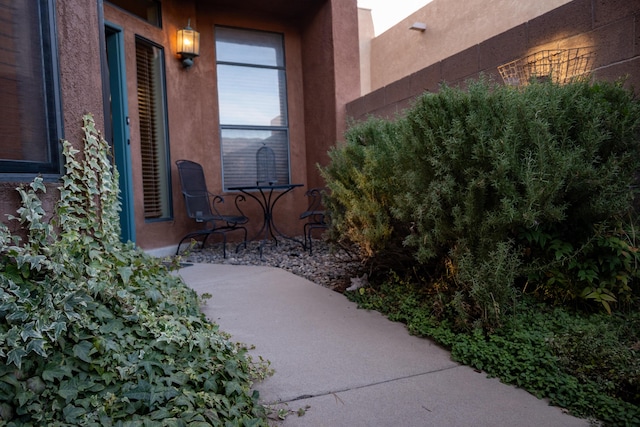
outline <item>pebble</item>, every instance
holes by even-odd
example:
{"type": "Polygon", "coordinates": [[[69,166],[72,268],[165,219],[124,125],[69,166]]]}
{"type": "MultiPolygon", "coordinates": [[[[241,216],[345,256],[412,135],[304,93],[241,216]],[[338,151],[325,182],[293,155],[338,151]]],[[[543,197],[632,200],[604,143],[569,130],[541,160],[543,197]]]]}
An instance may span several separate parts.
{"type": "Polygon", "coordinates": [[[199,249],[199,243],[194,247],[180,254],[180,262],[268,266],[281,268],[317,284],[341,293],[349,286],[352,278],[361,276],[365,268],[357,248],[340,246],[331,244],[321,239],[314,239],[312,255],[308,250],[304,250],[302,245],[303,237],[298,237],[291,240],[278,237],[277,244],[272,240],[265,241],[262,249],[262,258],[260,254],[260,242],[249,242],[246,249],[241,245],[236,249],[236,243],[227,243],[227,257],[223,258],[222,243],[209,244],[203,249],[199,249]]]}

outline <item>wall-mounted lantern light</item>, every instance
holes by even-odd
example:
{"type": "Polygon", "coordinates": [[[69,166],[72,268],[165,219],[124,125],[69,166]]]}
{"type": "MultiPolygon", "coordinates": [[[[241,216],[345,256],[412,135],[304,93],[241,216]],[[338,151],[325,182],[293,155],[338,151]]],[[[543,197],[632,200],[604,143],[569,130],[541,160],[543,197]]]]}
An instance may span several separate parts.
{"type": "Polygon", "coordinates": [[[416,22],[409,28],[412,30],[423,32],[427,29],[426,23],[420,22],[416,22]]]}
{"type": "Polygon", "coordinates": [[[199,55],[199,49],[200,33],[190,28],[190,18],[187,25],[185,28],[178,30],[177,35],[177,53],[181,56],[183,67],[188,68],[192,66],[194,62],[193,59],[199,55]]]}

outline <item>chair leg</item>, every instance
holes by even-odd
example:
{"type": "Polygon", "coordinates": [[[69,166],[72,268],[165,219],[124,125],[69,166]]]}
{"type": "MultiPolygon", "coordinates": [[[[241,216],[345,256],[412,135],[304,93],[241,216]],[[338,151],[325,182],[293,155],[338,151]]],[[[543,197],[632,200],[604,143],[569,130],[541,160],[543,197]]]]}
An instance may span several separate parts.
{"type": "Polygon", "coordinates": [[[223,232],[219,234],[221,234],[223,239],[223,259],[226,259],[226,242],[227,244],[226,237],[226,233],[223,232]]]}
{"type": "Polygon", "coordinates": [[[303,226],[303,235],[304,239],[303,248],[306,252],[307,249],[307,236],[309,232],[308,228],[310,224],[307,221],[303,226]]]}
{"type": "Polygon", "coordinates": [[[206,242],[208,238],[212,233],[207,233],[209,234],[206,234],[202,242],[201,246],[201,250],[203,250],[205,247],[206,242]]]}
{"type": "Polygon", "coordinates": [[[248,233],[246,227],[241,227],[244,232],[244,237],[243,241],[244,249],[248,248],[247,247],[247,241],[248,233]]]}
{"type": "Polygon", "coordinates": [[[181,245],[189,236],[185,236],[179,243],[177,247],[176,254],[174,255],[178,256],[179,254],[180,249],[181,245]]]}
{"type": "Polygon", "coordinates": [[[240,246],[244,246],[244,249],[248,248],[247,247],[247,229],[244,227],[238,227],[238,229],[242,229],[244,233],[244,237],[243,241],[242,241],[236,245],[236,247],[235,252],[238,253],[240,246]]]}
{"type": "Polygon", "coordinates": [[[314,228],[312,224],[308,224],[307,230],[307,234],[305,237],[305,238],[308,242],[309,255],[311,256],[312,254],[312,232],[313,228],[314,228]]]}
{"type": "Polygon", "coordinates": [[[312,233],[314,229],[327,229],[327,225],[313,224],[308,224],[309,226],[307,230],[307,235],[305,235],[305,239],[309,238],[308,239],[309,243],[309,254],[312,255],[312,233]]]}

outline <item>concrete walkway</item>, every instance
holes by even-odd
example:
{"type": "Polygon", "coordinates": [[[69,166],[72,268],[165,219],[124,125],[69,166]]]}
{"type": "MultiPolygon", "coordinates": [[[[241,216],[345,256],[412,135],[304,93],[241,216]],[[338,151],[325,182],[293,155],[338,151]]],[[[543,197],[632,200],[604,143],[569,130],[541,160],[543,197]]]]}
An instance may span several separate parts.
{"type": "Polygon", "coordinates": [[[253,353],[270,361],[275,375],[256,385],[263,403],[283,405],[295,413],[299,408],[308,408],[303,416],[291,415],[278,425],[287,426],[367,427],[376,426],[475,426],[587,427],[588,421],[575,418],[522,390],[502,383],[470,368],[453,362],[448,352],[429,340],[409,335],[404,325],[390,321],[376,312],[360,310],[342,295],[280,269],[270,267],[197,264],[179,270],[185,282],[200,294],[209,292],[213,296],[202,309],[208,318],[232,335],[232,340],[255,346],[253,353]]]}

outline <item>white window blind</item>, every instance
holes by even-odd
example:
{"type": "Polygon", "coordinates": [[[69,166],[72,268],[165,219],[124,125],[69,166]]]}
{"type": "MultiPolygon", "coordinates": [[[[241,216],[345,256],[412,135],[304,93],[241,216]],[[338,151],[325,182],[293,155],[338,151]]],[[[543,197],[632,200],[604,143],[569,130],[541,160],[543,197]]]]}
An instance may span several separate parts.
{"type": "Polygon", "coordinates": [[[286,75],[282,34],[225,27],[216,27],[216,45],[218,96],[221,131],[222,171],[224,188],[238,186],[255,185],[257,177],[256,166],[256,152],[263,146],[269,146],[274,152],[276,159],[276,172],[278,184],[290,183],[288,116],[286,98],[286,75]]]}

